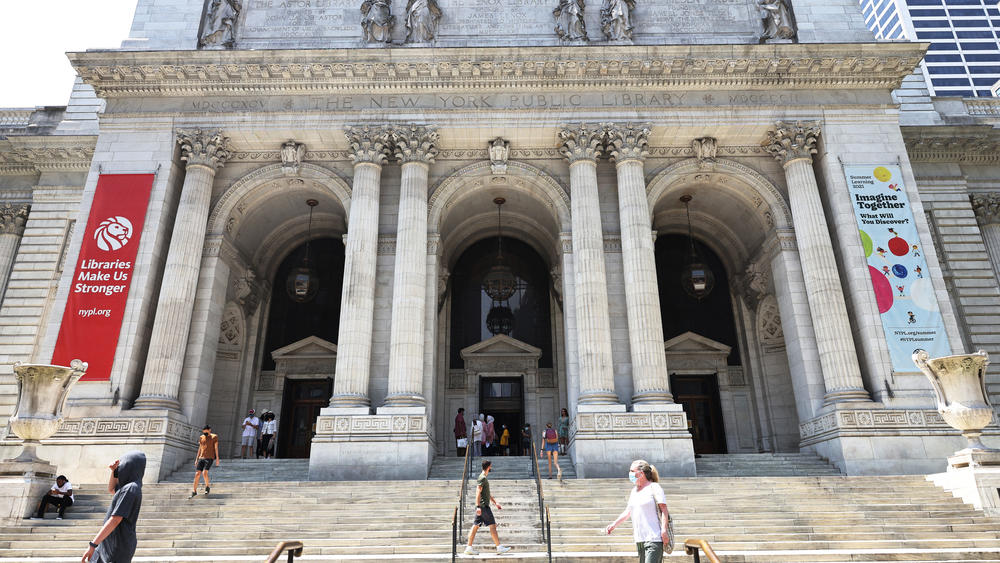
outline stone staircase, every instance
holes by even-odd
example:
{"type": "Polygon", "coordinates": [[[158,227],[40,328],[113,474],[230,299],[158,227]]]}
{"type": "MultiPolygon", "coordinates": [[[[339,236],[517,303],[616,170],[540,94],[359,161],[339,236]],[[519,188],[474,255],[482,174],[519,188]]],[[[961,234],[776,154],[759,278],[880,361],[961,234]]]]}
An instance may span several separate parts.
{"type": "Polygon", "coordinates": [[[702,477],[799,476],[830,476],[841,475],[841,471],[827,461],[812,453],[761,453],[759,454],[702,454],[696,458],[697,476],[702,477]]]}
{"type": "MultiPolygon", "coordinates": [[[[291,481],[308,481],[309,459],[223,459],[218,467],[214,467],[208,472],[212,483],[291,481]]],[[[167,483],[192,483],[194,475],[194,461],[193,459],[160,482],[167,483]]]]}
{"type": "MultiPolygon", "coordinates": [[[[530,456],[493,456],[484,458],[490,460],[494,466],[489,479],[494,480],[506,479],[533,480],[533,476],[531,471],[532,461],[530,456]]],[[[458,479],[461,475],[464,458],[458,457],[439,457],[434,458],[429,474],[429,479],[458,479]]],[[[564,479],[575,479],[577,475],[571,458],[560,456],[559,463],[562,470],[564,479]]],[[[470,462],[470,477],[474,479],[481,472],[481,462],[483,458],[473,458],[470,462]]],[[[547,460],[539,458],[539,466],[543,480],[548,479],[548,471],[547,460]]],[[[556,478],[556,470],[553,465],[553,478],[556,478]]]]}
{"type": "MultiPolygon", "coordinates": [[[[686,538],[706,538],[723,561],[765,563],[789,562],[906,561],[1000,561],[1000,519],[987,517],[918,476],[852,477],[802,477],[669,478],[661,480],[674,521],[678,544],[686,538]]],[[[634,555],[631,526],[627,521],[609,537],[602,530],[624,510],[631,485],[624,479],[590,479],[544,483],[546,503],[553,517],[553,548],[560,552],[608,552],[603,558],[596,554],[594,561],[629,561],[634,555]]]]}
{"type": "MultiPolygon", "coordinates": [[[[723,477],[667,478],[663,480],[679,543],[689,537],[707,538],[725,563],[839,563],[864,561],[929,562],[1000,562],[1000,519],[988,518],[917,475],[867,477],[813,476],[809,477],[723,477]]],[[[189,499],[188,472],[181,483],[146,484],[140,521],[138,561],[261,561],[280,540],[303,540],[309,561],[450,561],[452,516],[458,500],[459,480],[356,482],[235,482],[218,478],[211,494],[189,499]]],[[[635,553],[628,521],[610,537],[602,529],[622,511],[631,485],[623,478],[543,480],[545,499],[552,515],[553,547],[555,561],[634,563],[635,553]]],[[[0,563],[25,561],[78,561],[86,543],[100,527],[110,497],[100,484],[77,486],[77,501],[64,520],[33,520],[0,530],[0,563]]],[[[504,559],[515,561],[542,561],[544,557],[534,480],[501,478],[501,463],[517,464],[517,459],[499,459],[492,490],[505,509],[496,512],[501,542],[514,548],[504,559]]],[[[495,557],[487,529],[475,539],[482,559],[495,557]]],[[[475,483],[469,485],[461,545],[471,525],[475,483]]],[[[678,548],[670,560],[691,561],[678,548]]]]}

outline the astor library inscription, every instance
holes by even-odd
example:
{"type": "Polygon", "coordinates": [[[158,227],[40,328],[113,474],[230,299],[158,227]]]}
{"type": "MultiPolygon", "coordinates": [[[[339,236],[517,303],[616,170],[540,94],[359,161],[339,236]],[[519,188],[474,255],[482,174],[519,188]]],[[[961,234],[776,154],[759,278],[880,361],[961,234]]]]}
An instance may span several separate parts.
{"type": "Polygon", "coordinates": [[[732,34],[752,36],[759,31],[760,26],[756,3],[749,0],[674,0],[667,4],[637,3],[634,15],[638,28],[648,33],[682,35],[705,34],[711,36],[721,34],[732,34]]]}
{"type": "Polygon", "coordinates": [[[305,38],[334,37],[343,36],[360,37],[360,23],[361,19],[360,2],[356,0],[248,0],[247,5],[247,15],[241,31],[240,39],[305,38]]]}

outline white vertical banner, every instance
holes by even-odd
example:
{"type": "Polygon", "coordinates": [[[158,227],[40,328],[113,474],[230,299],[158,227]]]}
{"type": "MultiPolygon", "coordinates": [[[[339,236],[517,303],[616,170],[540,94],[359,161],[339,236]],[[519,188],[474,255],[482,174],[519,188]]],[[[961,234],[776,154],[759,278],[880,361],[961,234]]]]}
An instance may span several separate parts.
{"type": "Polygon", "coordinates": [[[924,348],[931,357],[950,355],[950,348],[914,219],[899,167],[895,165],[853,165],[845,167],[845,173],[877,303],[894,370],[904,372],[917,371],[911,357],[915,349],[924,348]]]}

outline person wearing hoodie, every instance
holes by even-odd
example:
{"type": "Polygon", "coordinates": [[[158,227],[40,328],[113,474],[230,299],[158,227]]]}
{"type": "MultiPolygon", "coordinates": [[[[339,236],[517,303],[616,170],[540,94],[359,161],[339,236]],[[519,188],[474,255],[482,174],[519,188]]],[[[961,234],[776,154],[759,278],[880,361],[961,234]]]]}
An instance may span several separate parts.
{"type": "Polygon", "coordinates": [[[136,524],[142,501],[142,481],[146,465],[146,455],[138,450],[126,453],[108,466],[111,471],[107,492],[114,494],[103,525],[89,545],[81,560],[84,563],[131,563],[137,546],[136,524]]]}

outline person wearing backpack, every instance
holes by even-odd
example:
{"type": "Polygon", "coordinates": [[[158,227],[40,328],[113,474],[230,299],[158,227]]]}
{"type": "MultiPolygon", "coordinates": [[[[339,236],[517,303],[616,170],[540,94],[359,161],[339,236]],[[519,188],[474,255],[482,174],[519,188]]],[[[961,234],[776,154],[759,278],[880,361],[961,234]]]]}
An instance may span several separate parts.
{"type": "Polygon", "coordinates": [[[559,480],[562,480],[562,473],[558,461],[559,452],[558,435],[551,422],[546,422],[546,428],[543,433],[542,446],[541,450],[543,455],[547,454],[548,462],[548,478],[552,480],[552,468],[554,462],[559,480]]]}

